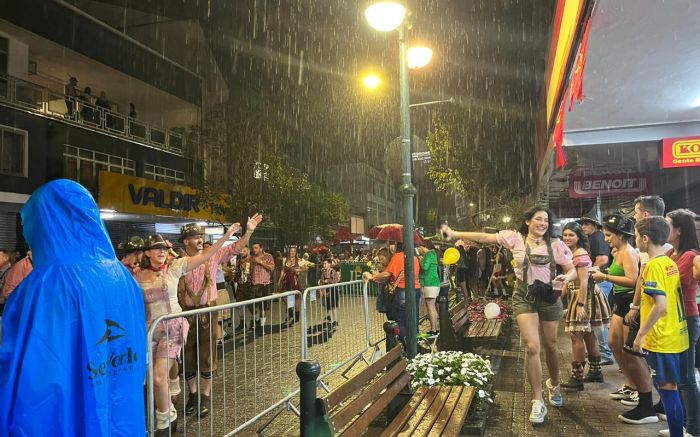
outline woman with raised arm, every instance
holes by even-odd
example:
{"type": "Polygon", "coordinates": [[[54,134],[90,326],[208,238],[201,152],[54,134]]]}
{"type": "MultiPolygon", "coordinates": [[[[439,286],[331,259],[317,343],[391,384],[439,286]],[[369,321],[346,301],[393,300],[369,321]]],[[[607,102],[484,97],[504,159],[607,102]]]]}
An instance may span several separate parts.
{"type": "Polygon", "coordinates": [[[565,281],[573,280],[576,274],[572,261],[572,253],[562,241],[554,237],[551,228],[552,214],[547,208],[535,206],[525,212],[520,230],[504,230],[494,234],[475,232],[457,232],[443,224],[442,235],[448,239],[462,239],[484,244],[499,244],[512,251],[515,262],[515,274],[517,279],[512,298],[512,307],[523,340],[527,346],[526,371],[533,393],[530,422],[538,424],[543,422],[547,413],[547,409],[543,400],[542,381],[542,367],[540,357],[540,347],[544,347],[550,378],[546,381],[550,404],[559,408],[564,404],[559,384],[559,371],[557,341],[558,324],[562,317],[563,309],[560,297],[561,289],[555,289],[552,283],[561,284],[565,281]],[[556,265],[561,265],[566,275],[556,276],[556,265]]]}
{"type": "MultiPolygon", "coordinates": [[[[240,225],[236,222],[227,231],[222,238],[199,254],[189,257],[178,258],[167,264],[169,245],[160,235],[152,235],[147,238],[141,270],[134,277],[142,288],[146,311],[147,324],[150,328],[153,321],[164,315],[182,312],[177,295],[178,282],[187,272],[196,268],[211,258],[236,231],[240,229],[240,225]]],[[[171,401],[169,390],[169,371],[179,357],[187,335],[188,323],[184,317],[160,321],[156,328],[152,339],[153,359],[153,380],[156,409],[155,414],[155,425],[156,435],[169,435],[169,428],[176,429],[177,413],[171,401]]]]}

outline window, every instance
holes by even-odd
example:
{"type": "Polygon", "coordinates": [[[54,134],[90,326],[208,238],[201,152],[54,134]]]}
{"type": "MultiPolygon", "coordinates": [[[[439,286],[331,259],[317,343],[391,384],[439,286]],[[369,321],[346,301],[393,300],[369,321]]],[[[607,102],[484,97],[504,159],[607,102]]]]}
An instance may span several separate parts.
{"type": "Polygon", "coordinates": [[[174,184],[184,184],[185,180],[184,172],[179,171],[163,167],[150,164],[146,164],[144,167],[144,177],[150,179],[158,181],[163,182],[174,184]]]}
{"type": "Polygon", "coordinates": [[[68,145],[65,145],[63,156],[63,177],[77,181],[87,188],[92,191],[96,191],[99,172],[106,171],[130,175],[135,176],[135,161],[128,159],[68,145]]]}
{"type": "Polygon", "coordinates": [[[8,84],[6,76],[8,72],[9,46],[9,40],[6,38],[0,36],[0,97],[8,97],[8,84]]]}
{"type": "Polygon", "coordinates": [[[27,131],[22,130],[0,125],[0,174],[10,175],[24,177],[28,177],[28,144],[27,139],[28,135],[27,131]]]}

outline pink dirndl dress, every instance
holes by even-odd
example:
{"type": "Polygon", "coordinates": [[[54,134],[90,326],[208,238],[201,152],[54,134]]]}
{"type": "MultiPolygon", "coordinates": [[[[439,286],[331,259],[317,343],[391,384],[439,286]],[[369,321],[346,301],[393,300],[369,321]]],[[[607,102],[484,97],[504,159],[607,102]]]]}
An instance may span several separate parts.
{"type": "MultiPolygon", "coordinates": [[[[169,285],[175,284],[184,271],[185,260],[181,263],[176,260],[172,265],[157,276],[155,280],[140,280],[141,274],[137,274],[136,278],[142,288],[146,312],[146,321],[149,328],[156,319],[163,315],[182,312],[176,301],[177,289],[169,290],[169,285]],[[175,297],[175,303],[171,298],[175,297]]],[[[185,318],[181,317],[160,321],[153,334],[151,346],[154,358],[162,358],[175,359],[179,358],[186,340],[189,324],[185,318]]]]}

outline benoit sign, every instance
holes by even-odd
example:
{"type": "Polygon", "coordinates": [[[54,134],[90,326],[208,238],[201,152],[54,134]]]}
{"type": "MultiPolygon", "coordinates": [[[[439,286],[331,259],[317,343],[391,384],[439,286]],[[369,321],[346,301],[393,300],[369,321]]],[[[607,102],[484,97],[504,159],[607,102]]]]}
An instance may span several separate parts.
{"type": "Polygon", "coordinates": [[[700,166],[700,137],[668,138],[662,140],[659,150],[659,159],[661,168],[674,168],[700,166]]]}
{"type": "Polygon", "coordinates": [[[628,196],[644,194],[648,192],[648,182],[647,177],[639,173],[606,173],[583,175],[572,173],[569,186],[569,194],[571,198],[594,198],[598,196],[628,196]]]}
{"type": "Polygon", "coordinates": [[[218,221],[222,220],[221,216],[200,205],[199,193],[193,188],[182,185],[174,185],[147,179],[121,174],[106,172],[101,172],[99,176],[99,188],[98,203],[100,208],[114,210],[121,213],[127,213],[147,215],[163,215],[180,217],[192,219],[218,221]]]}

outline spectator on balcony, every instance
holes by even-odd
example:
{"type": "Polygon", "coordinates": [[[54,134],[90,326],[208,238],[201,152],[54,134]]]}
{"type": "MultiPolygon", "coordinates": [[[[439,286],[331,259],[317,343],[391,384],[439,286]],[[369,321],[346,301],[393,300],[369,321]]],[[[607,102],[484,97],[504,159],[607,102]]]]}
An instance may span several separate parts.
{"type": "MultiPolygon", "coordinates": [[[[95,102],[96,106],[108,111],[111,110],[111,105],[106,95],[105,91],[101,91],[99,96],[95,102]]],[[[105,127],[112,128],[114,127],[114,122],[113,117],[110,113],[105,113],[104,117],[105,123],[105,127]]]]}
{"type": "Polygon", "coordinates": [[[104,109],[111,110],[111,105],[108,99],[107,100],[106,92],[101,90],[100,94],[95,103],[95,105],[104,109]]]}
{"type": "Polygon", "coordinates": [[[131,103],[130,101],[129,106],[130,109],[128,115],[131,118],[136,118],[137,116],[137,114],[135,109],[135,105],[132,101],[131,103]]]}
{"type": "Polygon", "coordinates": [[[82,108],[80,112],[81,118],[85,121],[92,123],[97,123],[97,114],[92,105],[92,96],[90,87],[85,87],[81,96],[82,103],[81,104],[82,108]]]}
{"type": "Polygon", "coordinates": [[[64,92],[67,98],[65,99],[67,110],[67,115],[72,118],[74,113],[75,108],[75,104],[74,100],[77,96],[76,86],[78,81],[76,77],[70,77],[69,81],[65,86],[64,92]]]}

